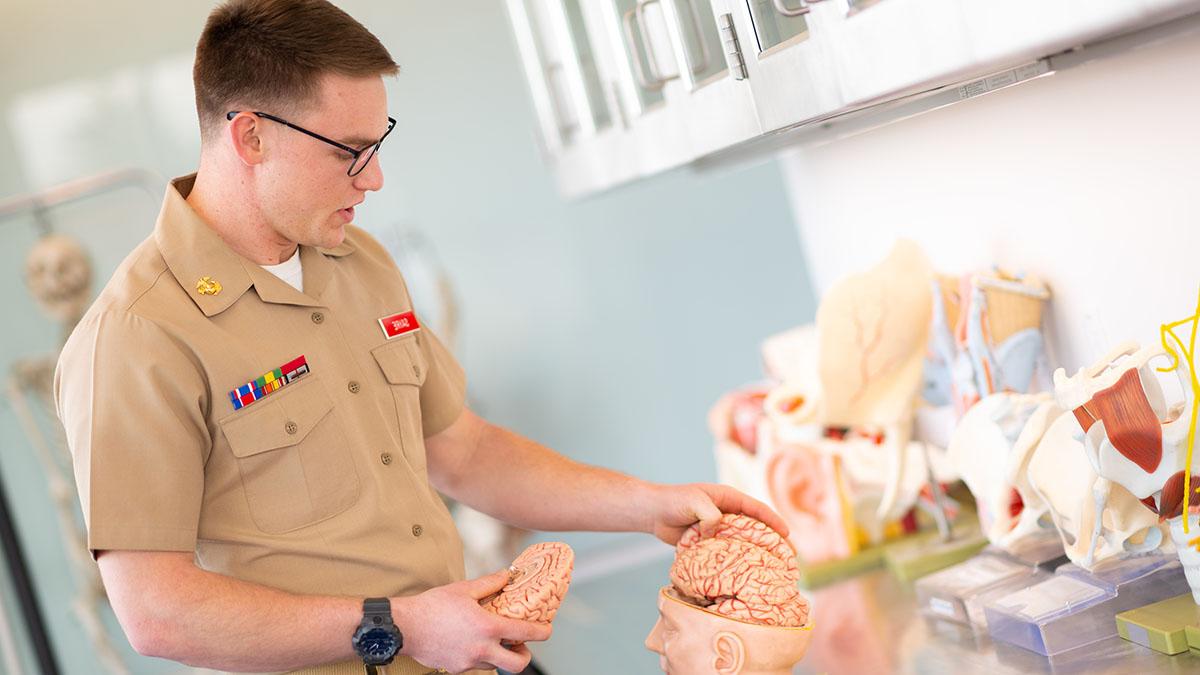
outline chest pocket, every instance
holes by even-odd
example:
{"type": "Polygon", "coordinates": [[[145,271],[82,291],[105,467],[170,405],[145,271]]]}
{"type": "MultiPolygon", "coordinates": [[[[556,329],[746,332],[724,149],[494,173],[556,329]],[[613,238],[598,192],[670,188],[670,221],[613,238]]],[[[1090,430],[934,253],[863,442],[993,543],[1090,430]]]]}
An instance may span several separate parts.
{"type": "Polygon", "coordinates": [[[278,534],[301,528],[331,517],[349,508],[358,499],[359,478],[346,444],[345,434],[330,396],[314,372],[219,422],[238,465],[251,516],[258,528],[267,533],[278,534]]]}
{"type": "Polygon", "coordinates": [[[380,368],[392,394],[403,453],[412,468],[421,472],[425,472],[426,462],[420,404],[420,388],[426,377],[428,364],[417,342],[418,334],[413,334],[374,348],[371,352],[380,368]]]}

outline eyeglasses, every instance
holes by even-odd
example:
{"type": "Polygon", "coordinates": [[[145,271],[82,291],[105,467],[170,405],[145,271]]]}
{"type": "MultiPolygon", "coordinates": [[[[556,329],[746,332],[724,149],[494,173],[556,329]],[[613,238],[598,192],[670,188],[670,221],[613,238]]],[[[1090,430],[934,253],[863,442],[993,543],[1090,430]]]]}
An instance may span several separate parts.
{"type": "MultiPolygon", "coordinates": [[[[391,132],[397,123],[394,118],[388,117],[389,125],[382,137],[375,143],[360,149],[355,149],[303,128],[271,114],[256,111],[252,114],[281,124],[324,142],[352,155],[353,159],[347,172],[347,176],[357,176],[365,168],[386,138],[391,132]]],[[[227,120],[231,120],[242,111],[229,111],[227,115],[227,120]]]]}

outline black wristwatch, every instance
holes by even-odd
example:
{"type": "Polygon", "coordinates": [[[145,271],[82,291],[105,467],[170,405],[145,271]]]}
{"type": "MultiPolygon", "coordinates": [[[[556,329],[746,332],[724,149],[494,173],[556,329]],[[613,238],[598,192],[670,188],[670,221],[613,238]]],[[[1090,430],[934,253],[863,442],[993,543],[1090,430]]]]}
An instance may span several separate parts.
{"type": "Polygon", "coordinates": [[[368,598],[363,601],[363,619],[352,638],[352,644],[355,651],[367,667],[367,672],[373,675],[376,667],[390,664],[403,646],[403,635],[393,622],[389,598],[368,598]]]}

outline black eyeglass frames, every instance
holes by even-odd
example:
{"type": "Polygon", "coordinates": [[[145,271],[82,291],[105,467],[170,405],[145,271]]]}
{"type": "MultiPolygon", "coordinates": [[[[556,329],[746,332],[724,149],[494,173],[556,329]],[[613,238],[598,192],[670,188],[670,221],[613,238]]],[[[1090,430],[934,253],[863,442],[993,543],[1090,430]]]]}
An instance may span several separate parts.
{"type": "MultiPolygon", "coordinates": [[[[394,118],[388,117],[389,126],[381,138],[373,144],[360,149],[355,149],[299,126],[279,117],[263,112],[254,111],[252,114],[284,125],[290,128],[333,146],[353,156],[347,175],[352,177],[358,175],[368,164],[383,142],[394,128],[397,122],[394,118]]],[[[230,121],[242,111],[229,111],[226,116],[230,121]]]]}

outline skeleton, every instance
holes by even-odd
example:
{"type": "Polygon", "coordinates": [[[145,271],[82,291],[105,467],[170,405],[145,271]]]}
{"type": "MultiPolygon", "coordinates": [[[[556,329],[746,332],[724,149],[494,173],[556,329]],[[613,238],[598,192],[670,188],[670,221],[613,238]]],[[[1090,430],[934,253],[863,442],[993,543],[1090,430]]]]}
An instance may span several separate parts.
{"type": "Polygon", "coordinates": [[[1178,359],[1170,370],[1178,376],[1184,393],[1183,403],[1168,407],[1161,386],[1150,368],[1151,359],[1167,356],[1163,350],[1153,346],[1139,349],[1136,343],[1128,342],[1120,345],[1094,365],[1081,369],[1071,378],[1060,368],[1054,375],[1056,396],[1060,405],[1071,411],[1085,442],[1085,454],[1093,470],[1102,477],[1125,488],[1161,521],[1167,521],[1195,598],[1200,603],[1200,558],[1192,548],[1200,544],[1196,539],[1200,532],[1189,535],[1183,532],[1183,517],[1200,504],[1200,496],[1195,491],[1189,496],[1184,494],[1185,469],[1195,474],[1200,467],[1200,461],[1187,466],[1187,443],[1191,426],[1194,401],[1190,384],[1185,378],[1183,359],[1178,359]]]}
{"type": "MultiPolygon", "coordinates": [[[[101,620],[107,598],[97,567],[88,552],[85,530],[78,518],[79,508],[72,475],[72,461],[59,425],[54,417],[53,375],[57,358],[55,354],[15,360],[7,382],[6,392],[21,425],[45,470],[69,561],[79,594],[73,605],[74,614],[82,625],[103,668],[114,675],[128,672],[101,620]],[[54,429],[48,434],[45,430],[47,425],[54,429]]],[[[51,234],[38,241],[27,256],[24,274],[26,285],[40,309],[61,326],[61,346],[91,301],[92,266],[87,254],[78,242],[64,235],[51,234]]]]}

